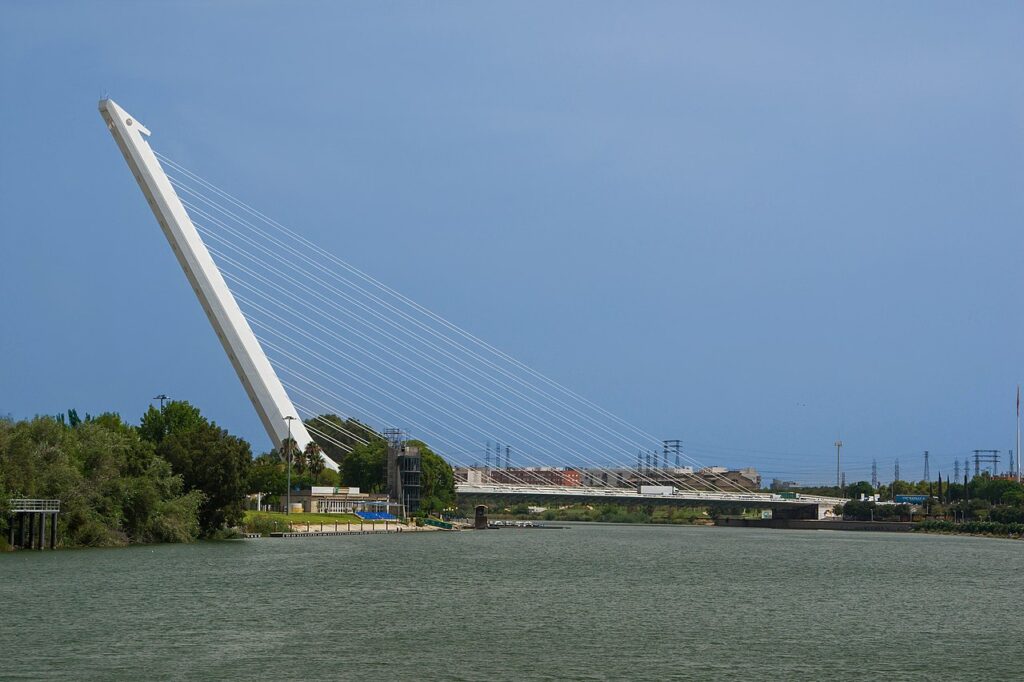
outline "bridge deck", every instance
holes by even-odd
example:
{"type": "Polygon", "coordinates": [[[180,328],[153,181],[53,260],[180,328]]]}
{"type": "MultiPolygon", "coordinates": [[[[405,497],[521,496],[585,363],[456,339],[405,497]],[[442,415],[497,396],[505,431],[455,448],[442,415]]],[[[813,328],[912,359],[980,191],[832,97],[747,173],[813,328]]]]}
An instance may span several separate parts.
{"type": "Polygon", "coordinates": [[[786,498],[774,493],[748,492],[680,491],[670,495],[660,494],[643,494],[632,488],[529,485],[480,484],[456,483],[456,494],[471,495],[506,495],[603,498],[634,501],[680,501],[719,503],[742,503],[761,506],[796,506],[805,505],[833,506],[847,502],[844,498],[804,495],[797,498],[786,498]]]}

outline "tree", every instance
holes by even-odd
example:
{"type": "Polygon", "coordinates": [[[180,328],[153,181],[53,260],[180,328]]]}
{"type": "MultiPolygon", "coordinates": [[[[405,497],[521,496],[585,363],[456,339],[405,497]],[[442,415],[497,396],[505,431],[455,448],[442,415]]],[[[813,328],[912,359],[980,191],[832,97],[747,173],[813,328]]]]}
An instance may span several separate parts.
{"type": "Polygon", "coordinates": [[[870,496],[874,494],[874,489],[868,481],[860,481],[847,486],[847,497],[853,500],[859,499],[860,495],[870,496]]]}
{"type": "Polygon", "coordinates": [[[340,465],[352,447],[362,444],[381,437],[372,428],[354,419],[344,419],[334,414],[324,414],[305,421],[306,426],[311,429],[311,435],[321,447],[324,454],[332,460],[340,465]]]}
{"type": "Polygon", "coordinates": [[[255,459],[249,470],[247,488],[248,493],[267,496],[284,495],[287,491],[287,486],[285,466],[275,454],[268,454],[255,459]]]}
{"type": "Polygon", "coordinates": [[[201,530],[206,534],[240,523],[244,514],[244,501],[247,490],[249,469],[252,461],[250,448],[247,442],[228,433],[214,424],[203,420],[198,426],[186,430],[170,432],[157,447],[157,453],[169,462],[174,471],[180,474],[187,490],[199,490],[205,496],[198,513],[201,530]]]}
{"type": "Polygon", "coordinates": [[[197,491],[202,494],[203,500],[198,513],[200,527],[204,534],[209,534],[225,526],[240,523],[244,510],[244,501],[248,486],[248,470],[251,465],[251,452],[247,442],[231,435],[203,417],[198,409],[185,401],[170,401],[161,410],[151,406],[141,419],[138,431],[144,440],[153,443],[157,454],[168,462],[175,473],[181,476],[186,491],[197,491]]]}
{"type": "Polygon", "coordinates": [[[342,482],[346,485],[358,487],[364,492],[383,493],[386,482],[385,475],[385,468],[387,444],[383,439],[375,438],[368,443],[355,446],[345,457],[340,464],[342,482]]]}
{"type": "Polygon", "coordinates": [[[299,475],[303,474],[305,470],[306,460],[304,453],[300,451],[295,440],[291,438],[286,438],[282,444],[282,449],[285,453],[286,463],[290,458],[292,470],[299,475]]]}
{"type": "Polygon", "coordinates": [[[411,440],[406,443],[419,448],[421,463],[421,495],[420,510],[428,513],[437,512],[455,505],[456,498],[455,494],[454,473],[450,465],[440,456],[435,453],[423,441],[411,440]]]}
{"type": "Polygon", "coordinates": [[[165,404],[162,410],[151,406],[140,420],[139,433],[143,439],[158,445],[171,433],[186,431],[197,427],[206,422],[198,409],[186,401],[172,401],[165,404]]]}
{"type": "Polygon", "coordinates": [[[325,464],[320,446],[314,441],[310,441],[303,452],[303,456],[306,461],[306,465],[314,481],[316,481],[325,468],[325,464]]]}

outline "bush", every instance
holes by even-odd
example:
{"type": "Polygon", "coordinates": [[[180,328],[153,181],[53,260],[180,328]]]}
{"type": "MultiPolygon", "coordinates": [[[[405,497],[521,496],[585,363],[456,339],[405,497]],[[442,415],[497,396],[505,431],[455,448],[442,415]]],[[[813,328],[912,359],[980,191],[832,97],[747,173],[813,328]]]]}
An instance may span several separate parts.
{"type": "Polygon", "coordinates": [[[970,521],[963,523],[958,523],[942,520],[927,520],[918,523],[914,529],[927,532],[947,532],[971,534],[979,534],[999,536],[1019,536],[1024,535],[1024,523],[1017,522],[1011,523],[1002,523],[991,521],[970,521]]]}
{"type": "Polygon", "coordinates": [[[989,512],[989,517],[992,521],[1005,524],[1020,523],[1024,523],[1024,508],[1004,505],[995,507],[989,512]]]}
{"type": "Polygon", "coordinates": [[[246,518],[243,528],[246,533],[258,533],[265,536],[278,531],[286,530],[285,525],[280,521],[264,515],[258,514],[249,514],[246,518]]]}

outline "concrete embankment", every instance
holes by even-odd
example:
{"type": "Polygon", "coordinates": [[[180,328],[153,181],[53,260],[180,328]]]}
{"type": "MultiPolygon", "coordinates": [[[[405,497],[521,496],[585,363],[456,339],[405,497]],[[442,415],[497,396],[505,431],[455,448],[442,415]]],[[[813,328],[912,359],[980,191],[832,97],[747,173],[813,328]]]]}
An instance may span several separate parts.
{"type": "Polygon", "coordinates": [[[911,522],[854,521],[834,520],[780,519],[751,519],[721,518],[715,520],[715,525],[722,526],[785,529],[798,529],[888,532],[909,532],[913,530],[915,524],[911,522]]]}

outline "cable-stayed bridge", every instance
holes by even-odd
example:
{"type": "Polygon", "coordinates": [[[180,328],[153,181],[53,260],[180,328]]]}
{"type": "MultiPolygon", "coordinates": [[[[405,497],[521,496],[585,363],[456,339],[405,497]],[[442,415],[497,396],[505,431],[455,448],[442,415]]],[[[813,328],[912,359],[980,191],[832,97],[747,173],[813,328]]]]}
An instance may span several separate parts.
{"type": "MultiPolygon", "coordinates": [[[[425,441],[461,472],[457,492],[466,495],[498,494],[527,497],[714,502],[776,507],[833,506],[838,498],[788,499],[754,490],[712,468],[705,468],[678,447],[671,467],[666,449],[660,467],[656,461],[664,442],[540,373],[310,241],[196,173],[150,147],[148,130],[112,100],[101,100],[99,108],[226,351],[272,442],[277,446],[290,436],[300,450],[314,440],[343,452],[368,442],[366,433],[330,416],[354,419],[378,432],[398,425],[411,437],[425,441]],[[561,485],[538,481],[534,471],[566,466],[589,473],[587,484],[561,485]],[[491,466],[491,442],[497,455],[505,454],[505,466],[491,466]]],[[[325,457],[325,465],[337,470],[337,463],[325,457]]]]}

